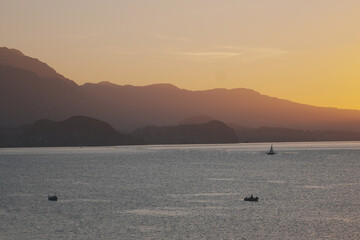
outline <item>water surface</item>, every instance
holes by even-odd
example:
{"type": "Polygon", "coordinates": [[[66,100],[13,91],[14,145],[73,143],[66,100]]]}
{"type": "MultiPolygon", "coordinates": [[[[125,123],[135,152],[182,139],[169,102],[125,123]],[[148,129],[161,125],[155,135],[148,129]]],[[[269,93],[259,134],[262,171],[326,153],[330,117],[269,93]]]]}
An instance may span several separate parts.
{"type": "Polygon", "coordinates": [[[324,142],[320,143],[274,143],[277,155],[269,156],[265,154],[271,145],[266,144],[192,145],[68,148],[28,148],[0,149],[0,240],[25,239],[296,239],[360,239],[360,142],[324,142]],[[244,197],[251,194],[259,196],[260,200],[256,203],[243,201],[244,197]],[[58,193],[59,202],[47,202],[47,194],[58,193]]]}

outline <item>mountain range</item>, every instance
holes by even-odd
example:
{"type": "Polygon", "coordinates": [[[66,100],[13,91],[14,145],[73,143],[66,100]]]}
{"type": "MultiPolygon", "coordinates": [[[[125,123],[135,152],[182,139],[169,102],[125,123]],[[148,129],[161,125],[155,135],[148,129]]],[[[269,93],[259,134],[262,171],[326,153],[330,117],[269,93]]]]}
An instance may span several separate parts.
{"type": "Polygon", "coordinates": [[[124,132],[130,132],[148,125],[158,126],[171,125],[177,125],[181,120],[197,116],[207,116],[211,119],[218,120],[241,129],[245,127],[256,129],[261,127],[297,129],[301,131],[312,131],[316,130],[360,132],[360,111],[312,106],[263,95],[253,90],[241,88],[233,89],[216,89],[200,91],[194,91],[182,89],[170,84],[157,84],[146,86],[117,85],[109,82],[91,83],[80,85],[58,73],[54,69],[37,59],[26,56],[18,50],[1,47],[0,52],[0,127],[14,127],[22,125],[31,124],[40,119],[47,119],[55,121],[61,121],[77,115],[87,116],[107,122],[117,130],[124,132]]]}

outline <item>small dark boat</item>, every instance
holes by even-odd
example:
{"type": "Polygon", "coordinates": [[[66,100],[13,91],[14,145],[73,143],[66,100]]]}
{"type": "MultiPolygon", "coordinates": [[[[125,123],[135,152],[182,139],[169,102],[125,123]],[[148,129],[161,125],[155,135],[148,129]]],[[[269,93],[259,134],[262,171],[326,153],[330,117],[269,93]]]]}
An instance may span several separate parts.
{"type": "Polygon", "coordinates": [[[248,201],[257,202],[259,198],[257,197],[253,197],[253,195],[249,196],[251,197],[246,197],[245,196],[244,201],[248,201]]]}
{"type": "Polygon", "coordinates": [[[271,155],[272,155],[276,154],[273,148],[273,145],[271,145],[271,147],[268,153],[266,154],[271,155]]]}
{"type": "Polygon", "coordinates": [[[51,201],[57,201],[58,199],[58,198],[55,194],[53,195],[48,195],[48,200],[51,201]]]}

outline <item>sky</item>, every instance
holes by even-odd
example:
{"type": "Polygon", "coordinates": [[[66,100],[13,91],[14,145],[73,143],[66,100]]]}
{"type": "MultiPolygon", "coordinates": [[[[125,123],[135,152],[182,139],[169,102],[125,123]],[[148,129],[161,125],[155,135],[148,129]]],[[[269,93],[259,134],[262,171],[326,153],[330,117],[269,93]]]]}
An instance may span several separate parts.
{"type": "Polygon", "coordinates": [[[37,58],[55,68],[57,72],[78,83],[109,81],[121,85],[148,85],[158,83],[170,83],[184,89],[199,90],[218,88],[247,88],[255,90],[263,94],[302,103],[319,106],[355,109],[360,109],[360,0],[170,0],[0,0],[0,46],[18,49],[26,55],[37,58]]]}

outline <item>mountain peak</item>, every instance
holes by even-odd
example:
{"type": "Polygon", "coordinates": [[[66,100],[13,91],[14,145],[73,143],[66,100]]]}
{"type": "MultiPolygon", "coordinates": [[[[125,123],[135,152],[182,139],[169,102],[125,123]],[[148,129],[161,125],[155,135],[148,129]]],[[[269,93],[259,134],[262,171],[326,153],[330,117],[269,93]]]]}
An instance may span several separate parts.
{"type": "Polygon", "coordinates": [[[70,81],[67,79],[62,75],[56,72],[55,70],[45,63],[35,58],[30,57],[25,55],[20,51],[16,49],[10,49],[6,47],[0,47],[0,64],[11,66],[13,67],[22,69],[33,72],[39,76],[39,77],[54,78],[70,81]]]}
{"type": "Polygon", "coordinates": [[[155,90],[153,89],[164,90],[168,90],[172,89],[174,90],[178,90],[179,88],[174,85],[168,83],[164,83],[154,84],[142,86],[138,86],[126,84],[127,85],[121,85],[107,81],[100,81],[102,82],[94,83],[86,83],[81,86],[86,87],[94,87],[98,86],[109,87],[125,87],[136,88],[140,89],[141,88],[145,88],[155,90]]]}
{"type": "Polygon", "coordinates": [[[7,52],[11,53],[15,55],[21,56],[25,56],[21,51],[16,49],[4,47],[0,47],[0,54],[4,53],[2,52],[7,52]]]}
{"type": "Polygon", "coordinates": [[[179,89],[179,88],[172,84],[166,83],[160,83],[156,84],[152,84],[145,87],[147,87],[151,88],[166,89],[179,89]]]}

